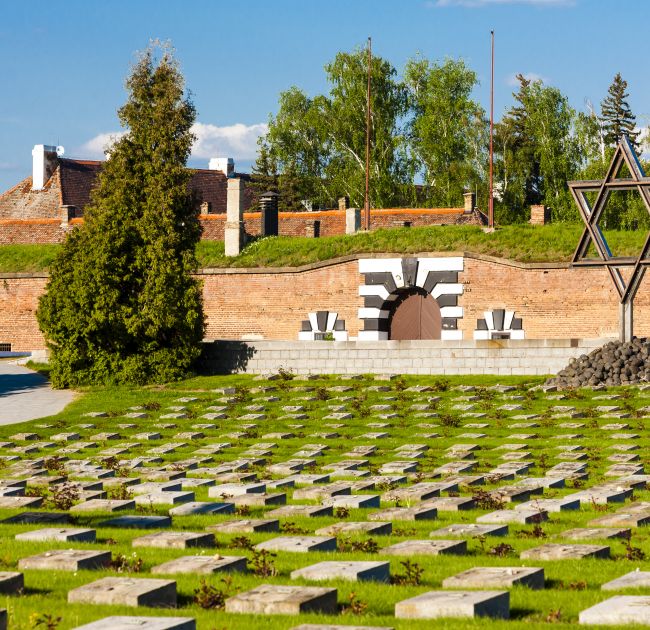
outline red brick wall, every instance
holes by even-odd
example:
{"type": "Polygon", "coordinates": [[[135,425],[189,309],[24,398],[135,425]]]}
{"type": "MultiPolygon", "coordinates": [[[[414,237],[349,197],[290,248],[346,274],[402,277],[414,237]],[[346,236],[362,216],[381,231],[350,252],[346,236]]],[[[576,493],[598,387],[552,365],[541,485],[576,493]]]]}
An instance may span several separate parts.
{"type": "MultiPolygon", "coordinates": [[[[618,301],[606,271],[594,269],[573,269],[549,266],[529,267],[501,261],[466,257],[459,279],[465,285],[465,293],[459,298],[459,305],[464,307],[464,316],[458,323],[465,339],[471,339],[478,318],[483,318],[483,311],[498,308],[514,309],[522,321],[527,338],[589,338],[618,335],[618,301]]],[[[351,336],[356,336],[361,323],[357,318],[357,310],[362,304],[357,292],[362,280],[358,272],[358,263],[356,259],[300,270],[254,270],[232,269],[202,274],[208,338],[237,339],[244,337],[296,340],[302,319],[307,319],[308,311],[325,310],[338,312],[351,336]]],[[[43,345],[34,314],[46,281],[42,276],[22,277],[0,276],[0,342],[11,342],[14,350],[41,349],[43,345]]],[[[641,287],[635,305],[635,334],[650,337],[650,285],[646,282],[641,287]]]]}
{"type": "MultiPolygon", "coordinates": [[[[408,222],[413,226],[472,223],[477,223],[475,214],[464,215],[462,208],[450,209],[390,209],[372,210],[371,221],[371,229],[396,227],[408,222]]],[[[29,219],[25,220],[7,219],[0,219],[0,244],[25,243],[53,243],[62,242],[66,233],[59,219],[29,219]]],[[[345,234],[345,212],[336,210],[324,211],[279,214],[279,231],[281,236],[305,236],[307,225],[315,221],[320,221],[320,237],[345,234]]],[[[224,235],[225,214],[200,215],[199,219],[203,229],[203,240],[223,241],[224,235]]],[[[244,223],[248,234],[255,235],[260,234],[260,213],[244,213],[244,223]]],[[[76,225],[82,223],[84,219],[72,219],[69,224],[76,225]]]]}

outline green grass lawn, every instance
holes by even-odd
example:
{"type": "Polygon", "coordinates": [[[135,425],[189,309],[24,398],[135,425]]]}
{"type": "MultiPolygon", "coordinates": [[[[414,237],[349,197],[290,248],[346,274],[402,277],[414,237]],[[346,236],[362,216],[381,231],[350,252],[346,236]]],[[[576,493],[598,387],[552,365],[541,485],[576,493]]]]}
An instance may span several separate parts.
{"type": "MultiPolygon", "coordinates": [[[[255,381],[249,376],[215,377],[202,376],[165,386],[90,388],[58,416],[0,428],[0,440],[26,445],[10,436],[20,432],[35,432],[40,443],[63,431],[76,431],[86,443],[95,432],[118,431],[119,440],[103,441],[64,456],[124,469],[132,458],[152,456],[146,451],[168,442],[183,443],[175,452],[126,471],[131,477],[143,477],[150,468],[166,466],[195,478],[192,461],[202,446],[227,442],[229,447],[198,465],[209,467],[247,456],[248,449],[262,441],[278,445],[245,471],[269,480],[264,466],[289,460],[307,444],[327,445],[323,455],[314,458],[313,472],[344,458],[353,446],[376,445],[377,450],[360,469],[374,475],[385,462],[405,459],[394,451],[403,444],[424,444],[429,447],[408,483],[433,479],[432,470],[450,460],[445,453],[452,444],[479,444],[475,474],[485,474],[503,460],[502,444],[525,443],[532,467],[526,476],[539,477],[560,461],[557,446],[581,445],[588,457],[589,477],[585,487],[601,483],[617,443],[636,443],[641,462],[648,466],[650,449],[648,422],[640,409],[648,404],[646,393],[634,388],[609,390],[623,397],[612,401],[593,399],[606,392],[570,391],[560,401],[528,388],[543,379],[481,377],[442,379],[438,377],[407,377],[389,383],[367,379],[358,381],[324,377],[315,381],[255,381]],[[639,439],[621,441],[611,437],[614,432],[598,428],[612,422],[627,423],[639,439]],[[612,404],[622,407],[632,417],[622,420],[600,418],[594,407],[612,404]],[[473,412],[485,413],[485,418],[464,418],[455,398],[462,395],[475,396],[473,412]],[[552,419],[552,405],[571,405],[584,414],[582,419],[552,419]],[[212,423],[215,428],[203,429],[204,437],[190,440],[174,437],[200,423],[212,423]],[[350,420],[325,420],[333,404],[341,404],[354,415],[350,420]],[[264,405],[266,418],[250,422],[238,419],[254,405],[264,405]],[[283,418],[285,405],[302,405],[306,420],[283,418]],[[226,406],[226,420],[202,419],[209,406],[226,406]],[[535,414],[534,427],[516,428],[512,415],[535,414]],[[185,407],[186,418],[167,420],[159,418],[175,406],[185,407]],[[372,405],[389,404],[397,417],[382,420],[372,405]],[[417,418],[411,404],[423,404],[439,418],[417,418]],[[143,431],[159,431],[161,440],[143,441],[132,437],[143,431]],[[107,462],[104,450],[125,444],[126,452],[107,462]],[[216,388],[237,387],[236,394],[224,404],[216,388]],[[488,388],[497,383],[514,385],[516,390],[502,394],[488,388]],[[148,417],[137,419],[124,417],[134,407],[142,408],[148,417]],[[377,440],[360,436],[369,431],[386,431],[388,436],[377,440]],[[409,385],[431,385],[430,392],[407,391],[409,385]],[[577,422],[584,426],[575,429],[558,427],[560,422],[577,422]],[[272,432],[291,433],[286,439],[263,437],[272,432]],[[367,390],[371,385],[390,385],[389,392],[367,390]],[[476,385],[474,392],[459,392],[456,385],[476,385]],[[506,411],[499,408],[505,404],[520,404],[521,410],[506,411]],[[106,411],[109,417],[88,418],[91,411],[106,411]],[[330,390],[337,385],[353,387],[348,393],[330,390]],[[373,422],[388,423],[384,428],[368,427],[373,422]],[[337,432],[337,437],[322,437],[321,432],[337,432]],[[473,423],[488,424],[482,428],[466,427],[473,423]],[[484,432],[485,438],[465,435],[484,432]]],[[[97,543],[18,542],[14,534],[42,526],[0,524],[0,570],[15,570],[20,558],[58,548],[111,550],[114,558],[121,554],[132,565],[140,565],[137,572],[98,571],[58,572],[26,570],[24,594],[4,596],[0,604],[9,610],[11,629],[43,628],[44,613],[61,619],[55,627],[64,630],[110,615],[125,614],[190,616],[196,619],[199,630],[251,630],[263,626],[271,630],[287,630],[302,623],[320,623],[393,627],[399,630],[414,630],[435,625],[446,628],[546,628],[551,621],[560,629],[575,626],[580,611],[617,593],[601,592],[600,584],[637,569],[650,571],[650,538],[647,527],[633,531],[630,551],[623,540],[582,542],[610,544],[612,559],[553,562],[520,560],[520,551],[549,542],[564,542],[560,535],[563,530],[586,525],[591,519],[613,513],[624,504],[604,506],[584,505],[578,511],[550,513],[550,520],[539,527],[511,524],[507,537],[468,538],[468,554],[409,558],[382,555],[382,548],[409,539],[428,539],[431,531],[452,523],[472,522],[490,509],[438,513],[437,520],[394,522],[391,536],[355,536],[339,541],[340,548],[355,543],[362,549],[310,554],[279,553],[271,559],[275,575],[267,577],[236,573],[224,582],[224,573],[207,577],[207,583],[229,595],[263,584],[309,584],[289,579],[290,571],[324,560],[390,560],[392,575],[404,574],[403,561],[415,562],[422,571],[421,584],[385,584],[330,581],[313,585],[336,587],[341,608],[356,600],[358,614],[281,616],[256,617],[200,608],[193,600],[201,575],[176,575],[179,597],[178,610],[67,604],[67,591],[110,574],[149,578],[152,566],[188,554],[254,556],[250,546],[281,534],[216,534],[217,548],[187,550],[177,549],[132,548],[131,540],[152,531],[101,527],[108,514],[73,515],[73,525],[97,528],[97,543]],[[544,566],[547,581],[545,590],[511,589],[511,620],[449,620],[435,622],[394,619],[394,603],[440,587],[443,579],[474,566],[544,566]]],[[[307,533],[342,520],[363,521],[376,509],[359,509],[334,517],[280,519],[284,535],[307,533]]],[[[173,529],[200,532],[235,515],[173,517],[173,529]]],[[[62,463],[53,459],[62,446],[76,446],[77,441],[49,446],[19,458],[47,461],[51,476],[61,475],[62,463]]],[[[460,486],[461,497],[514,482],[490,478],[485,486],[460,486]]],[[[545,490],[543,498],[556,498],[575,492],[580,483],[572,487],[545,490]]],[[[239,511],[242,518],[262,517],[272,506],[239,511]]],[[[140,514],[168,514],[165,506],[143,506],[135,511],[140,514]]],[[[635,490],[633,500],[650,501],[649,490],[635,490]]],[[[0,478],[11,474],[13,462],[4,458],[0,478]]],[[[196,501],[209,501],[207,489],[198,489],[196,501]]],[[[14,454],[11,446],[3,445],[0,452],[5,458],[14,454]]],[[[0,510],[0,520],[15,514],[16,510],[0,510]]],[[[288,488],[288,503],[310,503],[293,499],[288,488]]],[[[387,486],[366,492],[381,495],[387,486]]]]}
{"type": "MultiPolygon", "coordinates": [[[[544,226],[506,226],[489,235],[476,226],[443,226],[385,229],[348,236],[325,237],[316,239],[285,237],[271,237],[251,242],[238,257],[225,257],[223,242],[200,241],[197,251],[200,266],[204,268],[239,267],[271,267],[298,266],[352,254],[369,253],[393,253],[400,254],[428,252],[471,252],[524,262],[558,262],[570,260],[583,228],[579,225],[557,224],[544,226]]],[[[48,269],[58,250],[58,245],[0,245],[0,272],[36,272],[48,269]]],[[[617,255],[633,255],[640,250],[646,233],[640,231],[605,232],[612,251],[617,255]]]]}

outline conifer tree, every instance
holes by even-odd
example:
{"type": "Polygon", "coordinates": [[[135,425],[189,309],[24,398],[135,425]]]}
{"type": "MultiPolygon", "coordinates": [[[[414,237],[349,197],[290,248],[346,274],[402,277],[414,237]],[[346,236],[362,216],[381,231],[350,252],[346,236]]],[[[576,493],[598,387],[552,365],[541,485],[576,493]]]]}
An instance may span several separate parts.
{"type": "Polygon", "coordinates": [[[84,224],[70,234],[51,270],[46,293],[41,297],[37,317],[49,347],[52,382],[57,388],[92,383],[131,383],[164,382],[184,376],[198,355],[204,327],[201,286],[191,275],[197,266],[195,248],[200,236],[200,226],[188,188],[190,173],[185,166],[194,140],[190,127],[195,119],[195,108],[184,92],[184,80],[169,48],[152,46],[140,57],[127,81],[128,101],[117,113],[126,133],[111,148],[85,216],[84,224]]]}
{"type": "Polygon", "coordinates": [[[636,118],[632,113],[627,101],[628,95],[626,91],[628,85],[626,81],[622,79],[621,74],[617,73],[613,81],[608,90],[608,94],[601,103],[601,118],[603,125],[604,137],[605,143],[609,146],[613,146],[616,144],[623,133],[628,135],[632,143],[636,146],[639,132],[635,131],[636,123],[636,118]]]}
{"type": "Polygon", "coordinates": [[[278,182],[277,163],[273,158],[267,143],[264,141],[263,137],[258,140],[259,149],[256,161],[252,168],[250,185],[257,197],[269,191],[278,193],[278,182]]]}

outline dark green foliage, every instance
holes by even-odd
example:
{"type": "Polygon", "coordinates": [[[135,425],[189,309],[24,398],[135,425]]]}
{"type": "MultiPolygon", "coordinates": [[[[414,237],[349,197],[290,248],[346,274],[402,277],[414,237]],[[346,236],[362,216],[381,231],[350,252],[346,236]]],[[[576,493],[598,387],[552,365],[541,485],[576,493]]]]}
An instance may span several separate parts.
{"type": "Polygon", "coordinates": [[[627,134],[636,147],[639,133],[635,131],[636,123],[636,118],[633,114],[627,101],[628,94],[626,91],[628,85],[626,81],[622,79],[621,74],[617,73],[614,78],[612,83],[608,89],[608,94],[601,103],[601,118],[605,143],[609,146],[615,146],[617,142],[623,134],[627,134]]]}
{"type": "Polygon", "coordinates": [[[200,227],[188,190],[190,173],[185,166],[194,138],[190,130],[195,117],[194,105],[184,95],[184,81],[169,51],[164,49],[159,60],[151,48],[142,55],[127,82],[130,97],[118,113],[127,133],[114,144],[102,171],[90,205],[86,210],[84,225],[70,234],[52,268],[47,290],[39,303],[38,320],[51,352],[52,382],[59,388],[94,383],[138,383],[171,381],[185,375],[198,355],[204,327],[200,284],[190,275],[196,268],[195,248],[200,236],[200,227]]]}

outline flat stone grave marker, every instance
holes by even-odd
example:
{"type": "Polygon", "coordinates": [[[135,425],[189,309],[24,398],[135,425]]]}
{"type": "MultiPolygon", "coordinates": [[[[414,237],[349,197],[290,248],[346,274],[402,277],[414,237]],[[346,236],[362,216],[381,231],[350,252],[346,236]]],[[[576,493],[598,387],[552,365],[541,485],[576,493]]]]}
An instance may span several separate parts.
{"type": "Polygon", "coordinates": [[[630,535],[630,529],[620,528],[596,527],[591,528],[585,527],[583,528],[574,528],[560,533],[559,537],[571,540],[605,539],[614,538],[624,538],[630,535]]]}
{"type": "Polygon", "coordinates": [[[172,505],[189,502],[193,502],[195,499],[195,493],[190,491],[184,491],[180,492],[162,492],[137,495],[135,498],[135,504],[140,505],[148,506],[151,505],[172,505]]]}
{"type": "Polygon", "coordinates": [[[0,572],[0,593],[5,594],[15,594],[21,592],[24,587],[24,578],[22,573],[18,572],[5,572],[0,572]]]}
{"type": "Polygon", "coordinates": [[[326,614],[337,614],[337,588],[288,586],[264,584],[253,589],[236,595],[227,599],[225,603],[225,611],[229,613],[236,613],[269,615],[273,614],[296,615],[303,613],[312,612],[326,614]]]}
{"type": "Polygon", "coordinates": [[[458,555],[464,555],[467,550],[467,543],[463,540],[407,540],[390,546],[381,550],[382,554],[406,556],[427,555],[443,555],[447,554],[458,555]]]}
{"type": "Polygon", "coordinates": [[[522,524],[539,523],[548,519],[548,514],[545,510],[531,509],[515,509],[511,510],[498,510],[481,516],[476,519],[476,523],[518,523],[522,524]]]}
{"type": "Polygon", "coordinates": [[[111,553],[107,551],[77,550],[71,549],[59,549],[49,551],[36,555],[20,559],[18,565],[19,569],[39,569],[54,570],[77,571],[83,569],[97,569],[109,567],[111,560],[111,553]]]}
{"type": "Polygon", "coordinates": [[[196,630],[196,623],[194,619],[185,617],[158,617],[124,616],[110,616],[91,623],[76,627],[74,630],[196,630]]]}
{"type": "Polygon", "coordinates": [[[313,505],[287,505],[274,509],[266,513],[266,515],[274,518],[281,517],[285,518],[300,517],[310,517],[314,518],[324,516],[331,516],[333,513],[333,509],[331,506],[313,505]]]}
{"type": "Polygon", "coordinates": [[[556,513],[566,511],[580,510],[580,500],[561,498],[559,499],[535,499],[515,506],[515,510],[531,510],[556,513]]]}
{"type": "Polygon", "coordinates": [[[325,498],[322,503],[327,506],[331,506],[335,508],[362,509],[373,508],[378,508],[380,505],[380,499],[379,495],[349,495],[347,496],[337,496],[325,498]]]}
{"type": "Polygon", "coordinates": [[[316,530],[314,534],[324,536],[336,536],[340,534],[355,533],[362,533],[372,535],[390,535],[392,531],[392,523],[388,522],[348,522],[342,521],[316,530]]]}
{"type": "Polygon", "coordinates": [[[75,541],[80,542],[95,542],[96,538],[96,532],[94,529],[80,528],[45,528],[43,529],[35,530],[18,534],[15,535],[16,540],[27,541],[50,541],[71,542],[75,541]]]}
{"type": "Polygon", "coordinates": [[[556,544],[550,543],[520,552],[520,559],[557,560],[591,558],[610,558],[610,546],[570,544],[556,544]]]}
{"type": "Polygon", "coordinates": [[[646,588],[650,587],[650,572],[636,570],[603,584],[601,587],[602,590],[618,590],[638,588],[646,588]]]}
{"type": "Polygon", "coordinates": [[[389,583],[390,579],[390,563],[378,561],[326,561],[295,570],[291,572],[291,579],[301,579],[319,581],[326,580],[341,579],[351,581],[372,581],[389,583]]]}
{"type": "Polygon", "coordinates": [[[532,567],[476,567],[444,579],[441,585],[445,588],[506,588],[514,586],[523,586],[533,589],[544,589],[544,569],[532,567]]]}
{"type": "Polygon", "coordinates": [[[395,618],[419,618],[419,619],[488,617],[505,619],[509,619],[509,593],[502,591],[431,591],[412,598],[395,603],[395,618]]]}
{"type": "Polygon", "coordinates": [[[579,613],[579,623],[586,625],[622,625],[629,624],[650,625],[650,596],[614,596],[579,613]]]}
{"type": "Polygon", "coordinates": [[[202,502],[189,502],[180,505],[169,510],[170,516],[180,516],[202,514],[230,514],[234,512],[234,505],[230,503],[202,502]]]}
{"type": "Polygon", "coordinates": [[[177,603],[176,592],[176,582],[171,580],[117,577],[107,577],[76,588],[68,592],[68,603],[75,603],[108,605],[141,606],[175,608],[177,603]]]}
{"type": "Polygon", "coordinates": [[[392,627],[364,626],[359,626],[324,624],[301,624],[290,629],[291,630],[396,630],[392,627]]]}
{"type": "Polygon", "coordinates": [[[475,501],[469,497],[437,497],[435,498],[429,499],[422,503],[422,507],[433,507],[440,511],[457,511],[474,509],[475,505],[475,501]]]}
{"type": "Polygon", "coordinates": [[[482,536],[503,536],[507,535],[509,529],[507,524],[503,525],[493,525],[470,523],[464,523],[462,524],[452,524],[442,528],[435,530],[430,533],[430,537],[449,536],[471,536],[475,537],[482,536]]]}
{"type": "Polygon", "coordinates": [[[212,547],[216,544],[212,533],[202,533],[178,531],[165,531],[145,535],[132,540],[132,547],[150,547],[173,548],[208,547],[212,547]]]}
{"type": "Polygon", "coordinates": [[[224,523],[208,526],[208,530],[224,533],[244,533],[267,532],[275,532],[279,531],[279,521],[276,519],[240,519],[224,522],[224,523]]]}
{"type": "Polygon", "coordinates": [[[128,510],[135,510],[136,504],[135,500],[123,500],[101,499],[92,499],[73,506],[68,510],[72,513],[83,512],[109,512],[109,513],[128,510]]]}
{"type": "Polygon", "coordinates": [[[617,513],[594,519],[588,522],[590,525],[594,525],[598,527],[638,527],[650,524],[650,513],[618,512],[617,513]]]}
{"type": "Polygon", "coordinates": [[[4,520],[2,522],[6,524],[30,524],[53,523],[66,523],[70,520],[68,515],[64,513],[54,512],[24,512],[15,515],[4,520]]]}
{"type": "Polygon", "coordinates": [[[147,515],[125,515],[104,521],[98,525],[102,527],[126,528],[145,529],[167,527],[171,527],[171,519],[169,516],[147,515]]]}
{"type": "Polygon", "coordinates": [[[377,512],[370,513],[367,517],[369,521],[404,521],[427,520],[435,520],[437,517],[437,509],[429,507],[397,508],[384,509],[377,512]]]}
{"type": "Polygon", "coordinates": [[[151,569],[151,573],[156,574],[210,574],[220,572],[247,572],[247,558],[240,556],[222,556],[217,554],[214,556],[206,556],[202,555],[188,556],[183,556],[155,566],[151,569]]]}
{"type": "Polygon", "coordinates": [[[337,547],[337,543],[336,538],[324,536],[280,536],[268,540],[258,544],[254,547],[261,550],[264,549],[271,551],[279,551],[297,553],[308,553],[314,551],[336,551],[337,547]]]}

